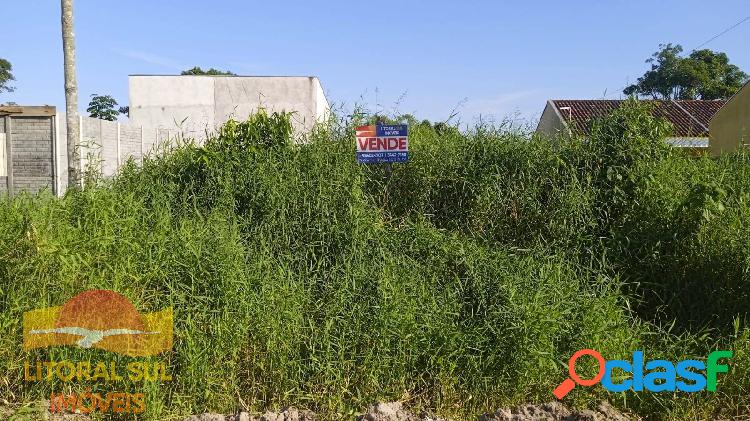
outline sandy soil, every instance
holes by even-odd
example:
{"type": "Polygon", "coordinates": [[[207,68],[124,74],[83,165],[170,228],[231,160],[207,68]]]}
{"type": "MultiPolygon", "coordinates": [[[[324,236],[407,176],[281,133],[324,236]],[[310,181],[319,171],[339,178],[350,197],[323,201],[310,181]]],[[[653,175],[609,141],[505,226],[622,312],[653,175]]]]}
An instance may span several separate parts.
{"type": "MultiPolygon", "coordinates": [[[[481,421],[625,421],[638,419],[624,414],[605,402],[600,403],[595,410],[572,411],[559,402],[551,402],[543,404],[535,405],[528,404],[513,408],[500,409],[494,412],[480,415],[472,420],[481,421]]],[[[278,412],[267,412],[263,414],[253,414],[246,412],[241,412],[229,415],[209,413],[187,417],[184,421],[320,421],[324,420],[311,411],[288,408],[278,412]]],[[[355,421],[452,421],[440,418],[428,413],[413,413],[403,406],[401,402],[381,402],[367,408],[366,412],[355,417],[355,421]]],[[[18,420],[87,421],[91,419],[87,416],[74,414],[51,414],[47,411],[49,402],[41,402],[37,408],[28,407],[14,411],[0,405],[0,417],[4,419],[12,418],[18,420]]]]}
{"type": "MultiPolygon", "coordinates": [[[[627,421],[637,419],[623,414],[605,402],[600,403],[595,410],[571,411],[558,401],[537,405],[525,405],[514,408],[500,409],[493,413],[479,415],[475,420],[479,421],[627,421]]],[[[449,421],[426,413],[418,414],[413,413],[404,408],[400,402],[382,402],[368,408],[365,413],[356,417],[356,421],[449,421]]],[[[252,415],[245,413],[227,416],[215,414],[206,414],[190,417],[184,421],[313,421],[317,419],[314,413],[307,411],[301,411],[291,408],[278,413],[268,412],[262,415],[252,415]]]]}

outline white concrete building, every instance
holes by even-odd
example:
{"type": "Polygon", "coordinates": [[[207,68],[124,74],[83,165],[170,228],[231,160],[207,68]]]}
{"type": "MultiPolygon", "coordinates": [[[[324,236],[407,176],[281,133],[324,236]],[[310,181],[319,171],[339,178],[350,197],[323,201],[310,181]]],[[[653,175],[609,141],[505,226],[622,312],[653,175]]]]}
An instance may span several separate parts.
{"type": "Polygon", "coordinates": [[[326,119],[331,109],[317,77],[235,76],[173,75],[129,75],[129,118],[132,123],[143,126],[181,132],[186,136],[204,139],[206,132],[212,132],[231,118],[242,120],[262,107],[270,112],[279,111],[293,112],[293,123],[297,132],[305,132],[311,129],[315,123],[326,119]]]}

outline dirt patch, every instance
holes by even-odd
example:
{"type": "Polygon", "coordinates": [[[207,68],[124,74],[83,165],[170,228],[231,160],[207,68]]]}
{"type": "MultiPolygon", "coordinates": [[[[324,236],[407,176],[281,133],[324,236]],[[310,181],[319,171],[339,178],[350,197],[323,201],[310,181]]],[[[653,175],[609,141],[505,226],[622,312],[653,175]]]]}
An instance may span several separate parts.
{"type": "MultiPolygon", "coordinates": [[[[606,402],[601,402],[595,410],[571,411],[558,401],[537,405],[529,404],[510,409],[501,409],[492,414],[484,414],[477,417],[478,421],[628,421],[637,419],[621,413],[606,402]]],[[[379,403],[369,408],[367,413],[357,417],[357,421],[448,421],[426,414],[417,415],[404,409],[400,402],[391,402],[389,403],[379,403]]]]}
{"type": "Polygon", "coordinates": [[[310,411],[304,410],[298,410],[295,408],[287,408],[280,412],[267,412],[261,415],[252,415],[246,412],[241,412],[237,414],[227,416],[219,414],[210,414],[194,415],[189,417],[184,421],[315,421],[315,414],[310,411]]]}
{"type": "Polygon", "coordinates": [[[621,413],[606,402],[601,402],[595,410],[571,411],[559,402],[552,402],[539,405],[525,405],[510,409],[501,409],[492,414],[484,414],[479,417],[479,421],[627,421],[637,419],[621,413]]]}
{"type": "MultiPolygon", "coordinates": [[[[493,413],[484,414],[472,419],[479,421],[624,421],[637,420],[637,417],[624,414],[613,407],[606,402],[602,402],[593,410],[572,411],[559,402],[551,402],[543,404],[535,405],[528,404],[509,409],[500,409],[493,413]]],[[[267,412],[261,415],[244,412],[228,415],[209,413],[187,417],[184,421],[316,421],[316,414],[307,410],[299,410],[295,408],[287,408],[279,412],[267,412]]],[[[401,402],[380,402],[368,408],[365,413],[356,417],[356,421],[449,421],[427,413],[416,414],[404,408],[401,402]]],[[[76,414],[50,414],[48,410],[50,404],[46,401],[41,401],[38,406],[12,409],[0,406],[0,418],[7,419],[13,416],[18,420],[82,421],[91,419],[87,416],[76,414]]]]}
{"type": "Polygon", "coordinates": [[[403,409],[401,402],[394,402],[382,403],[382,402],[368,408],[368,412],[355,418],[358,421],[447,421],[432,416],[428,414],[422,414],[418,416],[403,409]]]}

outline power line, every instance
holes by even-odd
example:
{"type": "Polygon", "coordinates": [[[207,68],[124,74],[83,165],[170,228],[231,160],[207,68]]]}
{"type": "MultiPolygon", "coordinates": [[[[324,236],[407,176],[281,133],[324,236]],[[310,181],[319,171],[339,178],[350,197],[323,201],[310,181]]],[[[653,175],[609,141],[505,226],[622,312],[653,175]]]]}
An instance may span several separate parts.
{"type": "MultiPolygon", "coordinates": [[[[750,16],[748,16],[734,24],[701,44],[691,50],[694,51],[704,46],[718,38],[734,29],[750,19],[750,16]]],[[[605,98],[610,95],[616,92],[622,92],[628,85],[616,91],[611,92],[604,95],[605,98]]]]}
{"type": "Polygon", "coordinates": [[[737,27],[746,21],[750,20],[750,16],[748,16],[731,26],[721,32],[703,43],[693,49],[693,51],[709,43],[737,27]]]}

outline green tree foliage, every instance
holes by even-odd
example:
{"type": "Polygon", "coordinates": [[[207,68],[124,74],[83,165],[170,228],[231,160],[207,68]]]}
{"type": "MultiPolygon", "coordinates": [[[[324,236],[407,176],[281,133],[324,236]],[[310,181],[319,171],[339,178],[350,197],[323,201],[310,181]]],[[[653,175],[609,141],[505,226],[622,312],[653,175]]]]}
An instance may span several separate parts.
{"type": "Polygon", "coordinates": [[[660,49],[645,62],[651,64],[651,68],[633,84],[625,88],[623,92],[628,95],[636,95],[650,97],[657,99],[699,99],[710,100],[727,98],[734,94],[749,77],[735,65],[729,63],[729,59],[725,53],[713,51],[709,49],[695,50],[685,57],[681,56],[683,49],[680,45],[670,44],[660,45],[660,49]]]}
{"type": "Polygon", "coordinates": [[[89,116],[92,117],[110,121],[115,121],[119,112],[115,107],[118,105],[115,99],[109,95],[105,95],[91,94],[92,98],[86,111],[91,115],[89,116]]]}
{"type": "Polygon", "coordinates": [[[16,89],[13,87],[8,84],[15,79],[12,73],[12,66],[10,62],[4,59],[0,58],[0,93],[4,92],[12,92],[16,89]]]}
{"type": "Polygon", "coordinates": [[[236,76],[236,74],[230,71],[223,71],[212,68],[205,70],[198,66],[192,68],[181,72],[181,75],[201,75],[224,76],[236,76]]]}

